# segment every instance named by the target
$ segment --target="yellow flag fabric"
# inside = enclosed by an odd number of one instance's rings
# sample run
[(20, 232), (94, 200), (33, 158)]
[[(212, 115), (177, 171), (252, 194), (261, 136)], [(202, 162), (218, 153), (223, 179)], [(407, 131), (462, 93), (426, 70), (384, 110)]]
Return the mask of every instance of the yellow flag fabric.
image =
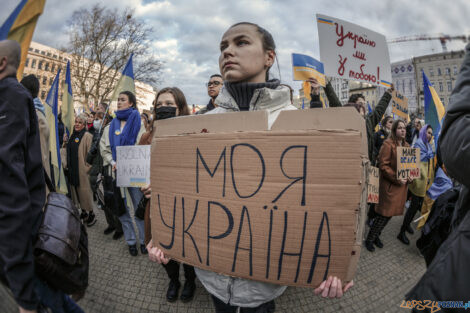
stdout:
[(22, 77), (23, 73), (26, 59), (36, 24), (39, 17), (42, 13), (45, 5), (45, 0), (28, 0), (21, 11), (18, 15), (8, 34), (8, 39), (14, 40), (20, 43), (21, 47), (21, 62), (17, 72), (17, 77), (19, 81)]

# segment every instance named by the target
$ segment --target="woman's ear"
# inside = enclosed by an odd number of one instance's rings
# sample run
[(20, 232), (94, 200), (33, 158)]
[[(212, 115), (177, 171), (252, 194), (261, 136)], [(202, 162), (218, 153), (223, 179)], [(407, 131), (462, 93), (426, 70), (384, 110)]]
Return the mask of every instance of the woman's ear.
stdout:
[(275, 54), (274, 50), (269, 50), (267, 51), (266, 52), (266, 56), (265, 67), (270, 68), (274, 63), (276, 54)]

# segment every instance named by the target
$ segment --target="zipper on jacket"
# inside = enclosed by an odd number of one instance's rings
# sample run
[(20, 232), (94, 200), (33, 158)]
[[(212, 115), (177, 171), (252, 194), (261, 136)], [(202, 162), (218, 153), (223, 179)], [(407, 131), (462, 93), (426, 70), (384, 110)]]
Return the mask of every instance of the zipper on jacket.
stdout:
[(228, 303), (230, 306), (230, 302), (232, 297), (232, 290), (234, 278), (230, 277), (229, 279), (230, 279), (229, 283), (227, 287), (227, 291), (229, 296), (228, 299)]

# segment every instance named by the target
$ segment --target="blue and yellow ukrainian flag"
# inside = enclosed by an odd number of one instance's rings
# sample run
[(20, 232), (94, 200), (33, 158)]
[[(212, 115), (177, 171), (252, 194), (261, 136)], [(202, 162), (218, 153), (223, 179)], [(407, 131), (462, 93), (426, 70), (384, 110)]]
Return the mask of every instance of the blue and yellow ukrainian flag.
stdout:
[(424, 106), (425, 116), (425, 123), (431, 125), (433, 129), (434, 140), (437, 149), (438, 139), (443, 120), (445, 113), (445, 109), (437, 93), (427, 77), (423, 70), (422, 74), (423, 78)]
[(70, 135), (73, 131), (74, 123), (75, 119), (75, 115), (73, 101), (73, 97), (71, 83), (70, 65), (70, 61), (68, 61), (66, 69), (66, 74), (64, 83), (63, 88), (63, 93), (61, 110), (62, 114), (62, 120), (65, 126), (68, 130)]
[(135, 87), (132, 58), (133, 60), (133, 54), (131, 54), (129, 59), (122, 73), (122, 75), (117, 84), (113, 93), (112, 100), (113, 101), (117, 100), (118, 97), (120, 92), (125, 91), (130, 91), (136, 94), (135, 89)]
[(21, 46), (21, 62), (17, 72), (18, 80), (21, 79), (24, 69), (26, 59), (33, 34), (38, 18), (42, 14), (46, 0), (22, 0), (0, 28), (0, 40), (8, 39), (17, 41)]
[(46, 104), (45, 108), (46, 112), (46, 117), (50, 128), (49, 145), (51, 160), (53, 171), (50, 175), (54, 175), (54, 179), (56, 186), (56, 191), (61, 192), (65, 194), (67, 193), (67, 189), (64, 172), (61, 164), (60, 145), (58, 129), (58, 98), (59, 90), (60, 72), (60, 68), (54, 80), (50, 90), (46, 98)]
[(368, 114), (371, 114), (373, 110), (372, 109), (369, 102), (367, 102), (368, 110)]

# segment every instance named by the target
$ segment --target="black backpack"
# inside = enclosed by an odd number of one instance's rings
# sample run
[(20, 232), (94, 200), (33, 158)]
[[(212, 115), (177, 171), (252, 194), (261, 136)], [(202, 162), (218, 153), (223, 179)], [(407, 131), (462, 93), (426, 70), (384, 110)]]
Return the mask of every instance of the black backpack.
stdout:
[(460, 188), (456, 188), (454, 187), (441, 194), (436, 200), (433, 205), (429, 216), (422, 230), (421, 236), (416, 243), (417, 247), (425, 258), (426, 266), (429, 266), (435, 256), (437, 251), (441, 245), (448, 237), (452, 229), (451, 225), (456, 203), (459, 197), (460, 192)]
[(81, 223), (78, 210), (67, 196), (56, 192), (49, 178), (46, 173), (46, 181), (50, 191), (44, 211), (43, 218), (34, 247), (34, 251), (36, 274), (44, 281), (54, 288), (62, 291), (67, 294), (74, 294), (83, 295), (88, 285), (89, 263), (87, 232), (85, 226)]

